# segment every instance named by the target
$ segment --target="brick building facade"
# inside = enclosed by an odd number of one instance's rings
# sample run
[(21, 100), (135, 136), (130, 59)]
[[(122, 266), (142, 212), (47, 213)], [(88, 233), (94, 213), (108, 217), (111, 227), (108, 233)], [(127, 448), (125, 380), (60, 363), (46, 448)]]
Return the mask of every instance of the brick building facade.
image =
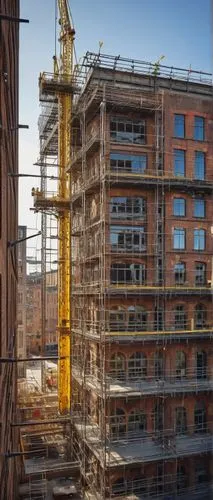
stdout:
[[(0, 19), (0, 150), (0, 269), (0, 295), (1, 303), (0, 348), (0, 358), (16, 357), (16, 308), (17, 274), (16, 246), (11, 246), (11, 242), (17, 241), (18, 231), (18, 223), (17, 219), (18, 209), (18, 198), (17, 179), (8, 175), (10, 173), (17, 173), (18, 169), (18, 61), (19, 39), (19, 25), (9, 20)], [(0, 499), (16, 499), (17, 486), (15, 490), (17, 475), (16, 459), (8, 456), (18, 449), (17, 430), (11, 424), (15, 421), (16, 415), (16, 363), (6, 363), (0, 364), (0, 392), (1, 396), (0, 415), (1, 428), (0, 441)], [(19, 18), (19, 0), (0, 0), (0, 14)]]
[[(27, 317), (27, 350), (29, 354), (39, 354), (42, 348), (41, 329), (41, 277), (40, 273), (33, 273), (27, 276), (27, 309), (26, 313)], [(46, 273), (46, 318), (45, 341), (47, 352), (51, 351), (51, 346), (55, 345), (56, 347), (58, 340), (56, 331), (57, 323), (57, 310), (58, 306), (57, 287), (57, 271), (51, 271)]]
[(212, 390), (213, 365), (212, 336), (213, 319), (212, 302), (213, 207), (212, 203), (213, 173), (212, 169), (213, 143), (212, 139), (213, 123), (212, 87), (207, 75), (169, 73), (170, 77), (158, 74), (152, 76), (142, 69), (140, 75), (132, 69), (133, 62), (125, 60), (125, 70), (114, 69), (121, 60), (111, 60), (109, 56), (99, 64), (95, 59), (86, 86), (74, 106), (75, 116), (74, 153), (71, 161), (73, 258), (75, 271), (72, 291), (73, 381), (74, 410), (78, 417), (76, 425), (76, 454), (80, 459), (82, 481), (86, 489), (98, 499), (132, 495), (136, 498), (194, 498), (199, 492), (200, 498), (210, 498), (213, 468), (212, 452), (213, 409)]
[[(26, 279), (27, 275), (26, 264), (26, 240), (18, 243), (18, 289), (17, 312), (17, 358), (26, 358)], [(18, 240), (27, 238), (27, 226), (18, 226)], [(18, 363), (18, 377), (24, 377), (26, 372), (26, 363)]]

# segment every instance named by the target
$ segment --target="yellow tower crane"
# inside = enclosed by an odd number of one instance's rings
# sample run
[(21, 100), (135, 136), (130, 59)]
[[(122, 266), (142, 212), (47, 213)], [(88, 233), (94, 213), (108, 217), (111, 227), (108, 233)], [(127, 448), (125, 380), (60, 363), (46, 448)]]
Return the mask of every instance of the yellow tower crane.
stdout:
[(46, 97), (43, 99), (48, 101), (49, 96), (52, 94), (57, 95), (58, 107), (58, 184), (57, 195), (51, 198), (46, 198), (45, 192), (37, 190), (34, 194), (34, 208), (44, 210), (50, 208), (56, 212), (58, 221), (58, 323), (57, 327), (58, 333), (58, 349), (59, 353), (58, 374), (58, 390), (59, 410), (61, 414), (69, 413), (70, 409), (71, 391), (71, 340), (70, 336), (71, 322), (71, 316), (70, 312), (71, 308), (70, 299), (71, 275), (71, 241), (70, 226), (71, 222), (70, 203), (70, 174), (67, 172), (70, 161), (71, 147), (71, 122), (73, 91), (73, 66), (74, 38), (75, 32), (72, 26), (71, 17), (69, 11), (68, 0), (58, 0), (58, 6), (60, 17), (60, 57), (59, 61), (54, 55), (54, 75), (42, 73), (39, 80), (40, 90), (40, 95)]
[(34, 207), (38, 210), (50, 209), (56, 212), (58, 221), (58, 326), (57, 324), (58, 336), (59, 363), (58, 366), (58, 390), (59, 410), (61, 414), (69, 413), (70, 409), (71, 393), (71, 340), (70, 336), (71, 322), (71, 309), (70, 298), (71, 276), (71, 239), (70, 226), (71, 222), (70, 203), (70, 174), (67, 172), (70, 161), (71, 149), (71, 122), (73, 91), (73, 66), (74, 38), (75, 32), (72, 26), (71, 17), (69, 11), (68, 0), (58, 0), (58, 6), (60, 17), (60, 56), (59, 61), (54, 55), (54, 74), (41, 73), (39, 81), (41, 101), (43, 96), (45, 102), (51, 94), (57, 95), (58, 107), (58, 184), (57, 195), (51, 198), (46, 198), (45, 192), (37, 190), (34, 194)]
[[(71, 272), (71, 252), (70, 229), (70, 213), (69, 206), (65, 203), (63, 209), (59, 211), (58, 222), (59, 250), (58, 277), (58, 314), (59, 354), (58, 377), (59, 405), (59, 411), (63, 414), (69, 412), (70, 408), (71, 390), (71, 346), (70, 329), (71, 325), (70, 302)], [(70, 161), (71, 145), (71, 124), (72, 102), (72, 92), (67, 92), (62, 88), (58, 94), (58, 115), (59, 119), (58, 128), (58, 159), (59, 169), (58, 196), (62, 201), (70, 200), (70, 178), (67, 172), (68, 165)], [(63, 83), (65, 89), (72, 82), (73, 67), (74, 38), (75, 32), (72, 26), (67, 0), (58, 0), (58, 5), (60, 17), (60, 60), (58, 64), (55, 64), (55, 77), (58, 76), (60, 89), (60, 79)]]

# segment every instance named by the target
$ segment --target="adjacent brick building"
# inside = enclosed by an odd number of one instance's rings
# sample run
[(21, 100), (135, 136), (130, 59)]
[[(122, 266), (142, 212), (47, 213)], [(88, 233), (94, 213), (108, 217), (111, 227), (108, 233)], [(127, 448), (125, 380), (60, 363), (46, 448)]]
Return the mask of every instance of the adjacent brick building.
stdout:
[[(16, 257), (17, 247), (10, 244), (17, 240), (18, 232), (18, 199), (17, 178), (11, 177), (9, 173), (17, 173), (18, 169), (18, 61), (19, 39), (19, 23), (1, 19), (0, 24), (0, 205), (0, 304), (1, 308), (0, 339), (0, 358), (16, 357), (16, 303), (17, 281), (17, 262)], [(0, 363), (0, 392), (1, 396), (0, 413), (0, 422), (1, 426), (0, 441), (0, 499), (15, 499), (17, 490), (16, 482), (17, 476), (16, 459), (8, 456), (18, 449), (17, 430), (12, 425), (16, 418), (16, 363)], [(19, 0), (0, 0), (0, 14), (19, 18)]]
[(212, 498), (211, 486), (213, 477), (212, 437), (213, 423), (212, 377), (213, 355), (212, 347), (213, 315), (212, 304), (213, 172), (212, 168), (213, 146), (213, 112), (212, 89), (210, 75), (147, 65), (143, 63), (96, 55), (87, 54), (82, 68), (90, 68), (83, 92), (74, 104), (73, 139), (74, 154), (71, 163), (73, 256), (74, 268), (72, 294), (72, 315), (73, 357), (72, 383), (74, 404), (73, 411), (76, 415), (76, 456), (80, 458), (82, 482), (90, 498), (107, 498), (133, 495), (137, 498)]
[[(27, 300), (26, 304), (27, 326), (26, 328), (27, 332), (27, 352), (30, 354), (37, 354), (41, 353), (42, 346), (41, 331), (41, 273), (33, 273), (27, 276)], [(57, 345), (58, 341), (56, 329), (57, 325), (57, 312), (58, 308), (57, 285), (57, 271), (50, 271), (46, 273), (46, 319), (45, 336), (46, 354), (57, 352)]]
[[(18, 289), (17, 312), (17, 358), (26, 358), (26, 297), (27, 285), (26, 280), (27, 276), (26, 261), (26, 247), (27, 227), (25, 226), (18, 226), (18, 238), (19, 240), (23, 239), (23, 241), (18, 244)], [(26, 372), (26, 363), (18, 363), (18, 377), (24, 377)]]

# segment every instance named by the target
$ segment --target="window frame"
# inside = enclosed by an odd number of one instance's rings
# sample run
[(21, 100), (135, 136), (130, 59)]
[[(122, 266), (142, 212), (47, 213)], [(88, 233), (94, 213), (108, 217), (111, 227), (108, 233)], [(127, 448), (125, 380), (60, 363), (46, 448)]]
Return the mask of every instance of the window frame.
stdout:
[[(174, 227), (173, 230), (173, 250), (186, 250), (186, 229), (181, 227), (182, 228)], [(175, 236), (179, 238), (179, 242), (180, 240), (181, 242), (183, 237), (183, 245), (179, 243), (177, 246), (175, 243)], [(177, 231), (182, 232), (182, 235), (179, 234), (179, 235), (175, 233)]]
[(187, 412), (185, 407), (183, 406), (179, 406), (175, 407), (175, 431), (177, 435), (182, 435), (186, 434), (187, 430)]
[(194, 311), (194, 323), (195, 329), (205, 329), (206, 327), (207, 314), (205, 313), (207, 312), (203, 304), (201, 303), (200, 303), (196, 305)]
[(144, 219), (146, 215), (146, 200), (144, 197), (130, 196), (111, 196), (110, 199), (110, 215), (111, 219), (131, 219), (129, 220), (136, 219)]
[[(173, 216), (178, 217), (185, 217), (186, 215), (186, 199), (181, 197), (174, 197), (173, 200)], [(182, 213), (176, 213), (175, 211), (175, 203), (179, 202), (181, 202), (179, 201), (184, 202), (183, 205), (183, 215)], [(179, 211), (181, 212), (181, 204), (179, 204), (179, 209), (180, 209)], [(176, 208), (178, 208), (178, 204), (177, 206)]]
[[(176, 285), (183, 285), (185, 283), (186, 279), (186, 263), (181, 261), (182, 262), (176, 262), (174, 266), (174, 280)], [(183, 266), (183, 269), (181, 271), (175, 270), (176, 266), (180, 266), (178, 265)]]
[[(174, 148), (173, 151), (173, 171), (174, 177), (179, 177), (184, 178), (186, 174), (186, 151), (183, 149), (178, 148)], [(183, 172), (178, 172), (179, 168), (177, 168), (178, 166), (176, 163), (176, 162), (180, 161), (180, 157), (178, 160), (177, 156), (179, 155), (183, 158), (181, 158), (181, 164), (183, 159)], [(177, 173), (176, 171), (176, 167), (177, 169)], [(182, 168), (182, 163), (181, 166)]]
[(121, 153), (115, 153), (111, 152), (110, 155), (110, 170), (111, 172), (122, 173), (130, 173), (143, 175), (146, 170), (147, 170), (148, 166), (148, 157), (147, 153), (143, 152), (141, 154), (137, 154), (133, 155)]
[[(146, 123), (145, 119), (140, 120), (132, 120), (124, 117), (114, 116), (110, 116), (110, 138), (111, 142), (131, 144), (142, 145), (146, 144)], [(138, 128), (138, 131), (135, 129)]]
[(185, 352), (181, 350), (177, 350), (176, 353), (175, 360), (175, 364), (176, 378), (180, 379), (181, 378), (186, 377), (187, 367), (187, 357)]
[[(206, 174), (206, 153), (203, 151), (195, 150), (194, 163), (194, 179), (197, 180), (205, 180)], [(201, 168), (201, 165), (198, 165), (197, 162), (199, 158), (199, 155), (203, 160), (203, 166), (202, 164), (203, 171), (203, 175), (197, 174), (196, 171)]]
[(129, 356), (128, 361), (128, 379), (130, 380), (134, 380), (143, 379), (147, 377), (147, 356), (145, 353), (140, 351), (136, 351)]
[(144, 226), (131, 226), (125, 225), (121, 226), (112, 224), (109, 229), (110, 229), (109, 233), (110, 237), (110, 247), (112, 252), (119, 253), (135, 253), (142, 252), (142, 253), (146, 251), (146, 234)]
[(187, 314), (185, 308), (183, 304), (177, 304), (174, 310), (174, 322), (175, 330), (183, 330), (187, 328)]
[[(174, 137), (180, 139), (184, 139), (185, 137), (185, 116), (184, 114), (176, 113), (174, 115)], [(178, 123), (178, 120), (183, 120), (183, 123)], [(178, 131), (178, 128), (181, 128), (179, 129), (184, 131), (182, 132)]]
[(124, 380), (126, 371), (126, 359), (125, 355), (121, 352), (118, 351), (118, 352), (113, 353), (110, 359), (109, 373), (111, 377), (115, 377), (113, 378)]
[[(136, 285), (134, 284), (144, 285), (146, 281), (146, 267), (144, 263), (139, 263), (141, 264), (135, 263), (128, 264), (124, 263), (115, 262), (111, 264), (110, 272), (111, 271), (110, 279), (110, 283), (113, 284), (129, 284)], [(119, 272), (123, 274), (123, 279), (119, 278)], [(114, 275), (114, 278), (113, 276), (113, 270), (115, 274), (116, 272), (116, 280)], [(128, 277), (132, 279), (127, 279)], [(116, 266), (118, 267), (113, 267)]]
[[(195, 115), (194, 118), (194, 132), (193, 137), (195, 141), (197, 141), (201, 142), (205, 141), (205, 118), (203, 116)], [(200, 125), (196, 125), (196, 120), (202, 120), (202, 128)], [(200, 130), (202, 131), (201, 133), (202, 137), (197, 137), (199, 136), (199, 132)], [(196, 138), (196, 131), (198, 131), (198, 135)]]
[[(195, 286), (202, 286), (206, 284), (206, 276), (207, 266), (205, 262), (201, 262), (195, 261), (195, 267), (194, 271), (195, 275), (194, 276), (195, 282)], [(198, 266), (202, 266), (202, 268), (201, 269), (196, 269), (196, 267), (198, 268)], [(197, 276), (196, 274), (197, 271)]]
[[(196, 218), (200, 218), (202, 219), (206, 217), (206, 200), (203, 198), (194, 198), (194, 205), (193, 216)], [(200, 203), (202, 202), (203, 204), (203, 215), (200, 215), (196, 214), (196, 203)]]
[(207, 412), (205, 403), (201, 400), (202, 401), (196, 401), (194, 408), (194, 432), (197, 433), (205, 433), (207, 430)]
[[(206, 230), (202, 228), (195, 228), (193, 232), (193, 250), (196, 251), (205, 251), (206, 247)], [(197, 241), (197, 245), (196, 242), (196, 238), (198, 238)], [(203, 240), (203, 244), (201, 246), (201, 244)], [(202, 234), (202, 238), (201, 236)]]

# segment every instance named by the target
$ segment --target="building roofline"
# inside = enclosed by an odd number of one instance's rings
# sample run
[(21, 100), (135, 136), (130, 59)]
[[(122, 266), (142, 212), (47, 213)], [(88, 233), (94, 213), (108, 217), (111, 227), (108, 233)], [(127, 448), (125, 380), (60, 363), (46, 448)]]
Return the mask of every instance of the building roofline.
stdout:
[(191, 69), (191, 67), (188, 69), (171, 66), (162, 65), (158, 63), (153, 63), (141, 60), (130, 59), (119, 56), (114, 56), (106, 54), (87, 52), (84, 57), (81, 64), (77, 66), (75, 76), (78, 83), (78, 89), (81, 85), (81, 95), (91, 83), (98, 82), (118, 84), (133, 85), (138, 87), (155, 90), (160, 88), (182, 92), (198, 93), (209, 96), (213, 96), (212, 74), (205, 72)]

